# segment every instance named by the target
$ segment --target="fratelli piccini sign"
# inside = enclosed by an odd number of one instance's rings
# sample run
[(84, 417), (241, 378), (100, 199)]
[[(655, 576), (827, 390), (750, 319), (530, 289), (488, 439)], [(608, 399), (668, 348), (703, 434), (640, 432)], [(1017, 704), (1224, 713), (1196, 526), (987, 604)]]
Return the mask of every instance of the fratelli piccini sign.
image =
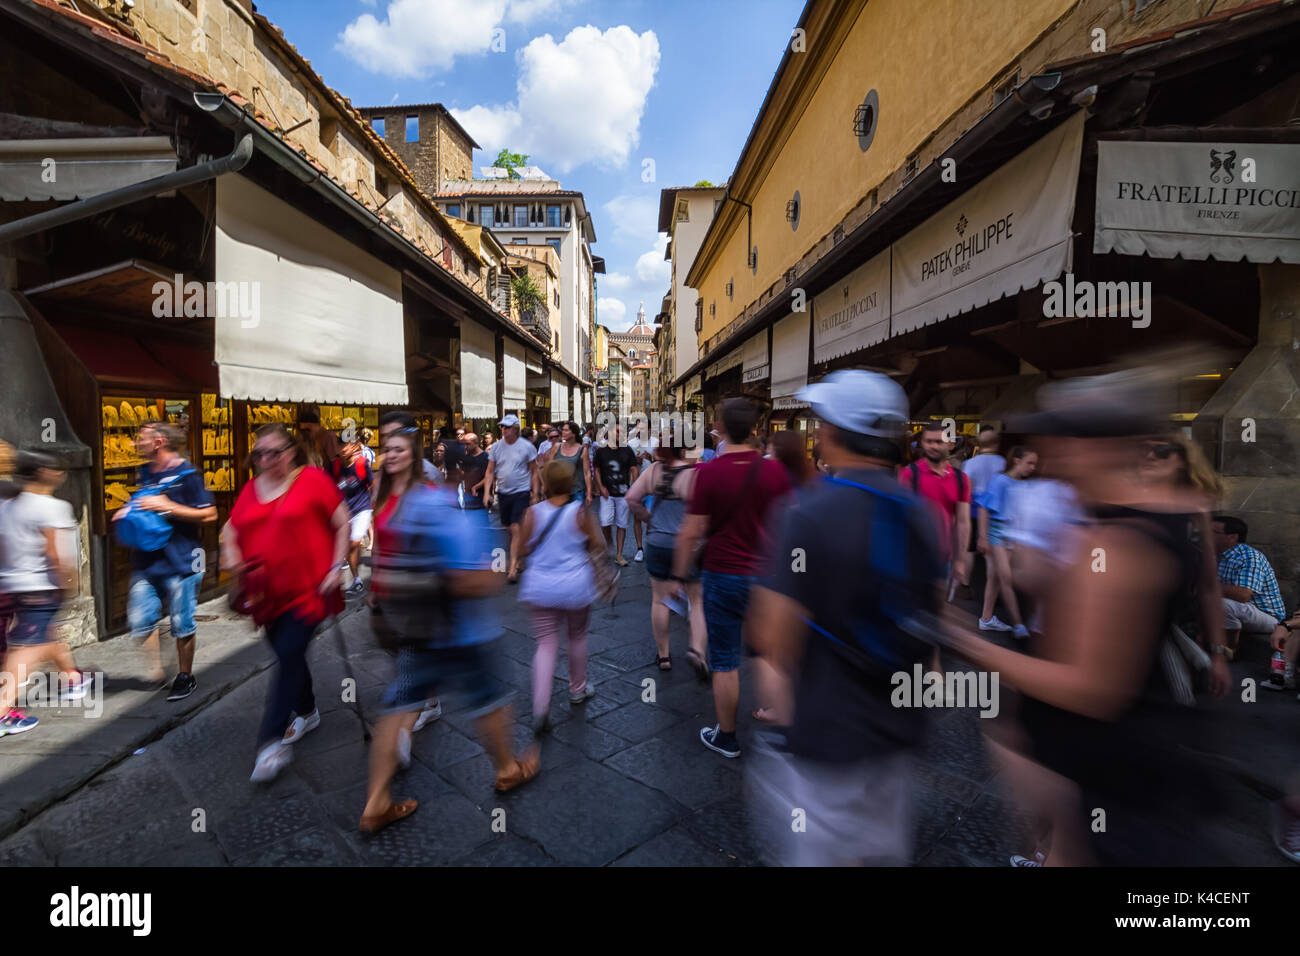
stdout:
[(1300, 144), (1119, 142), (1099, 141), (1094, 251), (1198, 260), (1209, 258), (1236, 261), (1300, 263)]

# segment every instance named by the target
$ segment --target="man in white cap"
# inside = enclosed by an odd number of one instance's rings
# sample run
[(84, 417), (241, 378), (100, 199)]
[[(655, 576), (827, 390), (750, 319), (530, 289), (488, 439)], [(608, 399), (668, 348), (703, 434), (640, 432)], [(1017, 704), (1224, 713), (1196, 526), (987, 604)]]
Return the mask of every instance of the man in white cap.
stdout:
[(531, 443), (520, 438), (520, 422), (516, 414), (507, 414), (499, 422), (502, 428), (502, 440), (493, 444), (488, 454), (488, 464), (482, 486), (482, 493), (485, 507), (489, 507), (494, 480), (498, 487), (499, 516), (502, 525), (509, 528), (511, 539), (508, 583), (517, 583), (519, 571), (519, 536), (520, 524), (531, 503), (537, 475), (537, 451)]
[[(898, 675), (919, 675), (930, 652), (918, 623), (939, 608), (943, 581), (934, 524), (924, 506), (893, 477), (909, 409), (903, 389), (886, 376), (861, 370), (838, 371), (799, 392), (821, 421), (817, 437), (821, 454), (835, 476), (807, 487), (780, 516), (769, 566), (754, 588), (746, 624), (752, 646), (768, 665), (772, 688), (758, 687), (758, 696), (777, 710), (777, 723), (787, 725), (784, 749), (759, 745), (753, 767), (760, 824), (781, 842), (782, 863), (796, 865), (839, 865), (910, 862), (912, 841), (911, 755), (923, 737), (925, 709), (893, 704)], [(793, 809), (802, 808), (807, 830), (794, 834), (790, 822)]]

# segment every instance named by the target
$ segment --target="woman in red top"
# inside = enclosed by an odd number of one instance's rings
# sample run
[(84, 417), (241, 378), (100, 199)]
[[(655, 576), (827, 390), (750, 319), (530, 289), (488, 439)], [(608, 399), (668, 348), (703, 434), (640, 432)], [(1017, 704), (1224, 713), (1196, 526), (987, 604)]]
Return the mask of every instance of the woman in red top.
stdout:
[(258, 428), (251, 461), (258, 475), (242, 489), (221, 536), (221, 567), (242, 575), (246, 592), (255, 596), (253, 622), (263, 626), (280, 665), (272, 685), (259, 735), (259, 751), (251, 781), (268, 782), (292, 759), (289, 745), (320, 724), (305, 654), (316, 626), (344, 608), (340, 588), (349, 547), (350, 514), (333, 482), (323, 470), (308, 465), (307, 451), (281, 423)]

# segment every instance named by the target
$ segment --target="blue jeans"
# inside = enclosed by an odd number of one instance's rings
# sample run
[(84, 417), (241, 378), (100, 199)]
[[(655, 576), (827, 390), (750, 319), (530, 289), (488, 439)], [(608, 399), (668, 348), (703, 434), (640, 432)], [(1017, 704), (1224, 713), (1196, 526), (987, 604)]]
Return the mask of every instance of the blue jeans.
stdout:
[(385, 715), (421, 709), (426, 702), (449, 688), (463, 692), (468, 698), (471, 717), (478, 717), (497, 709), (510, 701), (514, 693), (499, 681), (490, 670), (496, 651), (492, 641), (468, 645), (448, 647), (419, 646), (403, 646), (398, 650), (397, 675), (383, 697), (382, 711)]
[(722, 672), (738, 670), (741, 662), (743, 642), (742, 627), (751, 588), (755, 580), (752, 576), (728, 574), (703, 570), (700, 575), (703, 590), (704, 610), (708, 639), (708, 653), (710, 670)]
[(198, 592), (203, 572), (189, 574), (151, 575), (137, 570), (132, 576), (127, 598), (127, 620), (132, 636), (138, 639), (148, 637), (161, 619), (163, 611), (162, 601), (165, 594), (170, 618), (172, 637), (185, 638), (195, 635), (196, 629), (195, 617)]
[(277, 658), (279, 666), (272, 679), (258, 741), (259, 749), (282, 738), (292, 715), (305, 716), (316, 709), (310, 672), (307, 665), (306, 654), (317, 625), (306, 623), (291, 613), (285, 613), (267, 624), (266, 635)]

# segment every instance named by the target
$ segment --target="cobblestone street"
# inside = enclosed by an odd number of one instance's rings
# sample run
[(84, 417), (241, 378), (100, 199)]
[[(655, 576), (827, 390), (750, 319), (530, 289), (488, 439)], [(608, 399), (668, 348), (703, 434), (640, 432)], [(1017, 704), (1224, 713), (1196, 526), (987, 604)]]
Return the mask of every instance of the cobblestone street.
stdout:
[[(104, 718), (95, 722), (95, 748), (78, 743), (85, 719), (74, 710), (48, 711), (38, 732), (3, 741), (1, 816), (9, 834), (0, 844), (0, 864), (111, 865), (750, 865), (768, 862), (769, 852), (751, 830), (743, 795), (746, 758), (726, 760), (700, 746), (697, 730), (713, 723), (711, 696), (684, 665), (685, 631), (674, 617), (672, 672), (655, 669), (648, 617), (649, 583), (642, 564), (626, 568), (618, 602), (593, 612), (589, 674), (598, 694), (581, 707), (569, 706), (565, 658), (559, 660), (552, 703), (553, 733), (543, 741), (543, 772), (536, 781), (507, 796), (493, 793), (491, 766), (460, 701), (447, 697), (442, 718), (415, 735), (412, 767), (395, 779), (394, 795), (421, 801), (415, 816), (368, 839), (355, 829), (364, 800), (367, 759), (356, 714), (340, 693), (345, 674), (333, 633), (322, 631), (309, 654), (323, 724), (296, 746), (295, 763), (268, 788), (248, 783), (271, 655), (244, 621), (209, 623), (222, 639), (200, 644), (198, 680), (210, 692), (225, 674), (230, 692), (188, 709), (190, 716), (136, 753), (135, 731), (172, 704), (139, 688), (137, 679), (109, 670)], [(985, 756), (975, 710), (938, 711), (918, 767), (916, 863), (923, 866), (1002, 866), (1019, 849), (1022, 821)], [(1296, 704), (1289, 695), (1265, 695), (1257, 704), (1220, 704), (1228, 769), (1234, 780), (1234, 809), (1220, 826), (1240, 865), (1282, 865), (1267, 836), (1268, 804), (1289, 768), (1284, 728)], [(510, 590), (500, 598), (506, 631), (501, 641), (497, 675), (515, 689), (516, 742), (526, 743), (532, 641), (525, 612)], [(392, 659), (375, 648), (363, 614), (351, 614), (341, 625), (368, 721), (393, 668)], [(39, 781), (118, 760), (62, 800), (34, 807)], [(752, 686), (743, 671), (740, 732), (742, 747), (753, 739)], [(130, 649), (120, 640), (92, 649), (126, 667)], [(655, 701), (642, 701), (647, 677), (654, 681)], [(92, 754), (116, 744), (121, 748), (113, 760)], [(1255, 672), (1239, 663), (1238, 678)]]

